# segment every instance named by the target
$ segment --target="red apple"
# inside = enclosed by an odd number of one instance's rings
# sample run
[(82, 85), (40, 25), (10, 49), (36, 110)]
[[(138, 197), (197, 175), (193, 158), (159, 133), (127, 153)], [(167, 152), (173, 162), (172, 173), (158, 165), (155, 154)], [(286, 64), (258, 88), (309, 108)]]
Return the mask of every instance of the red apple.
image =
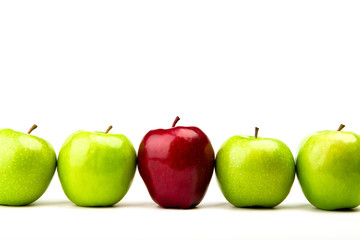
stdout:
[(171, 129), (160, 129), (149, 131), (144, 137), (139, 147), (138, 156), (138, 166), (139, 172), (153, 200), (162, 207), (169, 208), (190, 208), (194, 207), (200, 203), (204, 196), (212, 176), (215, 162), (214, 157), (214, 151), (209, 139), (198, 127), (174, 127), (180, 118), (176, 117)]

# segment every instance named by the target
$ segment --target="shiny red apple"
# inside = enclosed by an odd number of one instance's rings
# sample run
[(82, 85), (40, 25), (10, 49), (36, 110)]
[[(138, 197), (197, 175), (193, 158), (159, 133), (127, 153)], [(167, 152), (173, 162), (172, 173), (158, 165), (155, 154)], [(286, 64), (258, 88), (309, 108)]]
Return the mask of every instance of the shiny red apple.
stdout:
[(176, 117), (171, 129), (160, 129), (149, 131), (144, 137), (139, 147), (138, 156), (138, 166), (139, 172), (153, 200), (162, 207), (169, 208), (192, 208), (199, 204), (203, 198), (205, 194), (212, 176), (215, 162), (214, 157), (214, 151), (209, 139), (198, 127), (174, 127), (180, 118)]

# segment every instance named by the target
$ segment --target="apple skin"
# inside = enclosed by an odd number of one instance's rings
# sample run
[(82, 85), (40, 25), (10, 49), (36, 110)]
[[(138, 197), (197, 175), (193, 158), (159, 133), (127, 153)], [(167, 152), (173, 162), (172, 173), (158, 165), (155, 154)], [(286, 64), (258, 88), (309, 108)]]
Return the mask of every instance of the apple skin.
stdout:
[(250, 136), (240, 136), (236, 135), (224, 142), (217, 154), (215, 170), (220, 188), (226, 199), (232, 204), (237, 207), (274, 207), (282, 202), (289, 193), (295, 177), (295, 162), (292, 154), (287, 145), (277, 139), (263, 138), (257, 138)]
[(360, 136), (352, 132), (336, 131), (320, 131), (305, 138), (300, 144), (296, 162), (297, 174), (303, 193), (311, 204), (320, 209), (329, 210), (352, 208), (357, 207), (360, 203)]
[(125, 195), (130, 187), (136, 170), (136, 152), (131, 142), (123, 134), (113, 134), (101, 132), (97, 132), (77, 131), (68, 137), (60, 150), (58, 164), (58, 174), (63, 189), (67, 197), (74, 203), (80, 206), (110, 206), (115, 204), (121, 200)]
[(56, 154), (50, 143), (43, 139), (29, 134), (19, 132), (9, 129), (0, 129), (0, 136), (0, 204), (16, 206), (29, 204), (35, 201), (43, 195), (52, 180), (56, 167)]
[(174, 127), (169, 129), (159, 129), (150, 131), (145, 135), (140, 144), (138, 154), (138, 166), (139, 172), (153, 200), (162, 207), (167, 208), (178, 208), (185, 209), (194, 207), (200, 203), (205, 194), (212, 176), (214, 165), (214, 151), (209, 139), (198, 127)]

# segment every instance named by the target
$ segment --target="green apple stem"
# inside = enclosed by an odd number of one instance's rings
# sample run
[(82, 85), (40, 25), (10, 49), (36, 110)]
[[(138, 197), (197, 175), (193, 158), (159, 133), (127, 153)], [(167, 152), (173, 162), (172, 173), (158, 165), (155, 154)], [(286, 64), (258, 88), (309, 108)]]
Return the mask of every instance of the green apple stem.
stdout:
[(28, 134), (30, 134), (33, 130), (37, 128), (37, 125), (35, 124), (34, 123), (27, 133)]
[(106, 134), (112, 129), (112, 125), (110, 125), (104, 133)]
[(345, 126), (346, 125), (341, 124), (337, 130), (337, 131), (341, 131)]
[(172, 125), (172, 127), (176, 127), (175, 126), (180, 119), (177, 115)]
[(255, 127), (255, 138), (259, 137), (258, 136), (259, 127), (258, 129), (258, 127)]

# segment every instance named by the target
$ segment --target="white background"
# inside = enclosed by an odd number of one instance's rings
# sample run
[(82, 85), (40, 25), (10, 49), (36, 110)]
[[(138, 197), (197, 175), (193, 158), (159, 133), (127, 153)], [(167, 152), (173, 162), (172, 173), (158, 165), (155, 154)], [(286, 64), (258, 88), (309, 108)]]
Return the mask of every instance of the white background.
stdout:
[[(300, 1), (278, 0), (265, 1), (189, 0), (154, 0), (104, 1), (96, 0), (26, 1), (10, 0), (0, 2), (0, 97), (1, 109), (0, 128), (10, 128), (26, 132), (34, 122), (39, 126), (33, 133), (50, 141), (58, 152), (62, 143), (69, 134), (80, 129), (104, 131), (111, 123), (114, 127), (112, 131), (122, 133), (129, 137), (136, 148), (147, 131), (157, 128), (168, 128), (177, 114), (182, 118), (178, 124), (199, 126), (210, 138), (216, 152), (226, 139), (236, 134), (253, 134), (255, 125), (260, 128), (259, 136), (277, 138), (287, 143), (295, 155), (300, 140), (308, 134), (318, 130), (335, 129), (343, 122), (346, 130), (360, 133), (359, 94), (358, 82), (360, 78), (360, 1), (304, 0)], [(190, 210), (171, 210), (159, 208), (152, 202), (142, 181), (137, 172), (132, 186), (123, 200), (112, 208), (87, 208), (77, 207), (68, 201), (63, 193), (56, 173), (46, 193), (35, 203), (25, 207), (0, 207), (0, 239), (181, 239), (256, 239), (264, 237), (275, 239), (296, 239), (311, 238), (318, 239), (359, 238), (360, 215), (359, 211), (328, 212), (315, 209), (305, 200), (296, 178), (291, 192), (287, 199), (275, 209), (236, 209), (226, 202), (219, 189), (215, 176), (203, 201), (197, 208)]]

